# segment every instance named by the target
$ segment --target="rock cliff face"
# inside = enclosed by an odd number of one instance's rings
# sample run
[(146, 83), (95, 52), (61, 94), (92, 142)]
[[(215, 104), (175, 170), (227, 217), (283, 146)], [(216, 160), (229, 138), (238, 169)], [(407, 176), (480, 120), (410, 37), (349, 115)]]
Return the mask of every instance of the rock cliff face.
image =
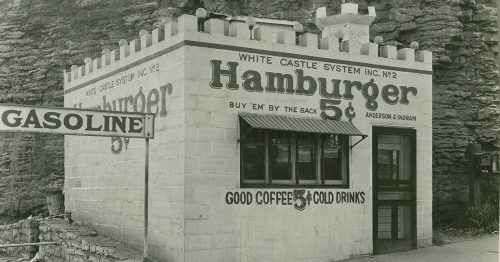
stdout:
[[(468, 139), (474, 139), (482, 143), (484, 148), (497, 151), (500, 147), (499, 72), (494, 58), (498, 55), (496, 8), (496, 2), (492, 0), (368, 0), (356, 2), (362, 6), (372, 5), (376, 7), (377, 17), (371, 29), (371, 36), (382, 35), (386, 42), (408, 46), (411, 41), (418, 41), (421, 48), (434, 51), (434, 159), (432, 164), (434, 168), (434, 200), (435, 222), (448, 221), (463, 215), (468, 183), (464, 153)], [(61, 71), (73, 64), (81, 64), (84, 57), (96, 57), (103, 48), (116, 48), (119, 39), (133, 39), (141, 29), (151, 30), (165, 19), (171, 19), (183, 13), (194, 13), (194, 9), (200, 5), (200, 0), (52, 0), (4, 0), (0, 6), (0, 103), (7, 103), (61, 106), (63, 99)], [(62, 189), (63, 181), (63, 137), (54, 135), (0, 134), (0, 215), (4, 217), (20, 216), (43, 211), (45, 195)], [(310, 33), (319, 31), (314, 24), (314, 12), (317, 7), (326, 6), (338, 13), (341, 1), (311, 0), (276, 0), (263, 2), (256, 0), (206, 0), (202, 3), (210, 11), (236, 15), (243, 15), (300, 21)]]
[[(420, 43), (421, 48), (433, 51), (434, 71), (433, 86), (433, 173), (434, 223), (458, 222), (464, 217), (469, 181), (465, 151), (469, 139), (481, 143), (484, 149), (490, 151), (500, 151), (500, 107), (499, 74), (495, 59), (498, 55), (496, 6), (494, 1), (469, 1), (372, 1), (379, 11), (371, 35), (381, 34), (386, 40), (394, 40), (407, 46), (409, 42), (415, 40)], [(489, 194), (497, 195), (498, 191)], [(486, 179), (485, 183), (492, 182)]]
[[(125, 1), (119, 0), (105, 1), (87, 0), (69, 1), (57, 0), (51, 1), (7, 0), (0, 3), (0, 103), (23, 104), (51, 106), (63, 106), (63, 82), (62, 70), (73, 64), (78, 64), (87, 56), (96, 57), (104, 47), (115, 47), (121, 38), (130, 39), (141, 29), (151, 29), (165, 17), (176, 17), (190, 6), (184, 1)], [(46, 195), (62, 190), (64, 173), (63, 161), (64, 155), (63, 137), (59, 135), (19, 134), (5, 134), (0, 134), (0, 221), (20, 217), (25, 217), (33, 213), (46, 212), (44, 207)]]

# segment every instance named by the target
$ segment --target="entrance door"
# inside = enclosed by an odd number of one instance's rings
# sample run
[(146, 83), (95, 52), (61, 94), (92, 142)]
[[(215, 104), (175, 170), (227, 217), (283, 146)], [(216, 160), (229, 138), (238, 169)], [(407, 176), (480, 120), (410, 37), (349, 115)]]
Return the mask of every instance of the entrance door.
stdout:
[(374, 127), (373, 132), (373, 203), (374, 253), (378, 254), (385, 253), (396, 252), (416, 248), (416, 193), (415, 189), (416, 159), (415, 129), (388, 128)]

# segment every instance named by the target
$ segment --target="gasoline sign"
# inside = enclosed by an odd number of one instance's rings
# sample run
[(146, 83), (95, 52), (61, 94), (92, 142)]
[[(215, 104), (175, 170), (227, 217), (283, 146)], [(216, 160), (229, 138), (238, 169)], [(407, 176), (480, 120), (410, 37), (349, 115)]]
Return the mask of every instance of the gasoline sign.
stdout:
[(108, 111), (87, 110), (64, 108), (35, 107), (29, 106), (6, 105), (0, 105), (0, 131), (22, 132), (52, 133), (73, 135), (104, 136), (139, 138), (154, 138), (154, 115), (150, 114)]

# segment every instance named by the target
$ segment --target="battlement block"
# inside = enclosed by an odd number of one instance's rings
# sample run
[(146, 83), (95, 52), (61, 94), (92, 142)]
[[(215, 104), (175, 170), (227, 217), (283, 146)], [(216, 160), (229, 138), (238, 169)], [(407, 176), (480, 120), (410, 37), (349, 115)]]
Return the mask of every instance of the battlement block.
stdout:
[(368, 16), (375, 17), (376, 17), (376, 11), (374, 6), (368, 6)]
[(64, 80), (65, 83), (70, 82), (71, 82), (71, 77), (69, 72), (67, 72), (64, 68), (63, 72), (63, 76)]
[(204, 22), (204, 28), (205, 32), (212, 34), (219, 35), (224, 35), (224, 21), (220, 19), (210, 19)]
[(177, 22), (174, 21), (169, 24), (171, 26), (168, 26), (168, 23), (165, 27), (165, 35), (166, 39), (169, 38), (169, 37), (177, 34), (179, 30), (179, 26)]
[(256, 40), (258, 40), (266, 42), (272, 42), (273, 40), (273, 36), (272, 32), (269, 28), (265, 27), (255, 27), (253, 31), (255, 41)]
[(288, 30), (284, 30), (276, 33), (276, 43), (292, 45), (295, 45), (295, 39), (296, 35), (295, 32)]
[(164, 40), (165, 40), (165, 25), (161, 25), (159, 28), (153, 29), (152, 34), (152, 44), (156, 44)]
[(111, 59), (111, 63), (115, 63), (113, 62), (120, 60), (120, 50), (118, 49), (114, 50), (112, 50), (111, 53), (110, 57)]
[(229, 29), (229, 35), (230, 37), (234, 37), (242, 39), (249, 39), (249, 38), (250, 33), (248, 25), (244, 23), (231, 23)]
[(330, 36), (328, 37), (322, 38), (320, 41), (320, 48), (323, 49), (339, 52), (340, 51), (339, 38), (334, 36)]
[(103, 49), (102, 52), (102, 65), (109, 65), (110, 63), (110, 50), (108, 49)]
[(177, 24), (178, 31), (176, 32), (189, 31), (198, 31), (198, 20), (196, 16), (188, 15), (185, 14), (178, 17)]
[(323, 6), (316, 9), (316, 19), (318, 19), (323, 18), (327, 16), (327, 11), (326, 6)]
[(85, 71), (85, 75), (87, 75), (91, 73), (92, 71), (93, 73), (93, 66), (92, 59), (88, 57), (84, 59)]
[(94, 60), (93, 58), (93, 63), (92, 67), (94, 68), (94, 72), (101, 68), (102, 68), (102, 59), (100, 58), (95, 58)]
[(77, 69), (77, 78), (80, 78), (84, 76), (85, 74), (85, 70), (84, 66), (79, 66)]
[(140, 49), (144, 49), (152, 44), (152, 36), (149, 32), (145, 30), (141, 30), (139, 34), (140, 38)]
[(367, 55), (373, 57), (378, 57), (379, 46), (375, 43), (366, 43), (361, 45), (361, 55)]
[(428, 63), (432, 64), (432, 52), (424, 50), (420, 50), (422, 51), (417, 51), (415, 55), (415, 60), (418, 62)]
[(120, 59), (124, 59), (126, 57), (130, 55), (130, 48), (126, 40), (123, 39), (119, 41), (120, 49), (119, 47), (120, 53)]
[(389, 45), (385, 45), (380, 48), (380, 57), (382, 57), (392, 59), (397, 59), (397, 47), (395, 46)]
[(330, 27), (334, 25), (339, 25), (343, 24), (348, 25), (361, 25), (368, 26), (375, 20), (376, 14), (375, 7), (371, 6), (368, 7), (368, 15), (360, 14), (359, 15), (358, 4), (352, 3), (345, 3), (341, 5), (341, 12), (342, 13), (330, 16), (327, 16), (327, 10), (325, 6), (316, 9), (316, 24), (319, 29), (323, 31), (326, 27)]
[(345, 3), (341, 5), (341, 14), (358, 14), (358, 4), (352, 3)]
[(361, 54), (361, 45), (358, 41), (352, 40), (343, 40), (341, 44), (341, 51), (343, 52), (347, 52), (351, 54), (355, 54), (357, 55)]
[(397, 59), (401, 60), (405, 60), (414, 62), (415, 60), (415, 50), (410, 48), (403, 48), (399, 50), (397, 50)]
[(78, 67), (76, 65), (72, 65), (74, 66), (71, 66), (71, 75), (72, 79), (77, 79), (78, 77)]
[(318, 48), (318, 36), (315, 34), (308, 33), (304, 33), (304, 34), (299, 35), (299, 46), (304, 46), (310, 48)]
[(135, 39), (131, 41), (129, 45), (130, 45), (130, 55), (131, 55), (141, 50), (141, 43), (140, 39)]

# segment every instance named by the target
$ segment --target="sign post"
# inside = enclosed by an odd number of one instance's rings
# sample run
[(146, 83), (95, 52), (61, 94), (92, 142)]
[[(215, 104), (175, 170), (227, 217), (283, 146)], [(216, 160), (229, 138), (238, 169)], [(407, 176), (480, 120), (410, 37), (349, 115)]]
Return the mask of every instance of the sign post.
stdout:
[(149, 180), (149, 138), (145, 138), (145, 165), (144, 186), (144, 224), (143, 241), (144, 239), (143, 248), (143, 261), (146, 262), (148, 261), (147, 257), (148, 257), (148, 208)]
[(93, 110), (89, 110), (69, 108), (41, 107), (14, 105), (0, 105), (0, 131), (11, 132), (48, 133), (68, 135), (90, 136), (113, 137), (145, 138), (144, 201), (144, 232), (143, 261), (148, 261), (148, 218), (149, 162), (149, 138), (154, 139), (154, 114), (135, 113), (127, 112)]

